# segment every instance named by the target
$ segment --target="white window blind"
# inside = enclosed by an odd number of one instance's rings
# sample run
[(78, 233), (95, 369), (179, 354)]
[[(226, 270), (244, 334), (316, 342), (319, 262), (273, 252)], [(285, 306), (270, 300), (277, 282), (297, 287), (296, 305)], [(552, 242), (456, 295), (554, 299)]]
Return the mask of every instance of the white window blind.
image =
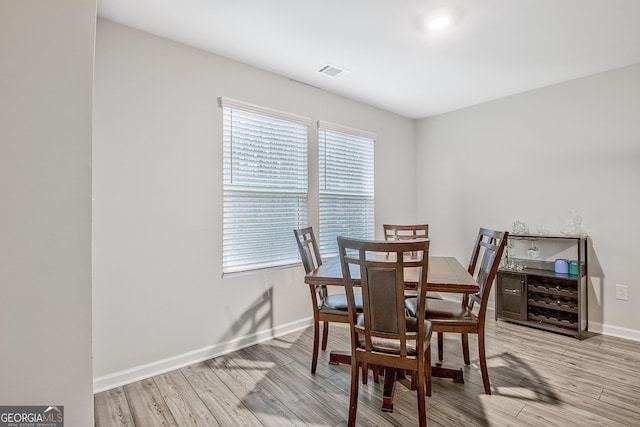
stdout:
[(318, 122), (319, 153), (319, 189), (320, 250), (323, 257), (334, 255), (338, 253), (336, 238), (340, 235), (368, 239), (374, 238), (374, 147), (375, 135), (367, 132), (350, 129), (324, 122)]
[(307, 161), (308, 131), (310, 120), (222, 98), (218, 101), (223, 109), (223, 143), (224, 147), (223, 164), (224, 182), (223, 215), (223, 274), (280, 266), (299, 262), (298, 249), (291, 230), (308, 226)]

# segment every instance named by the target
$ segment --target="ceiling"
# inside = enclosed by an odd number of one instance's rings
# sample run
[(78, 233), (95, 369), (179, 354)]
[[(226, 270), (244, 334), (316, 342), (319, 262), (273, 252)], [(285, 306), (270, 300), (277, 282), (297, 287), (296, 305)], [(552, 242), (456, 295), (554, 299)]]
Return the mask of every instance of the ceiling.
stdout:
[[(227, 57), (325, 90), (411, 118), (423, 118), (525, 91), (640, 62), (640, 0), (453, 0), (447, 1), (377, 0), (98, 0), (98, 13), (100, 17)], [(452, 9), (456, 19), (452, 27), (438, 32), (426, 30), (422, 19), (431, 12), (443, 8)], [(347, 71), (335, 79), (317, 71), (327, 63)]]

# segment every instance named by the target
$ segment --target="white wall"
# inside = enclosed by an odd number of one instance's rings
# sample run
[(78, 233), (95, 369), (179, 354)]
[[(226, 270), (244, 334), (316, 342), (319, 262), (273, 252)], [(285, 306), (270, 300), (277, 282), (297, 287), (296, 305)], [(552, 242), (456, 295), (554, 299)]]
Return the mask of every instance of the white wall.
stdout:
[[(418, 221), (429, 221), (434, 253), (455, 253), (461, 261), (467, 262), (472, 237), (480, 225), (509, 230), (516, 217), (526, 221), (533, 232), (539, 224), (546, 224), (552, 233), (558, 233), (567, 220), (567, 210), (574, 209), (583, 216), (585, 229), (592, 239), (593, 249), (590, 253), (589, 326), (592, 331), (640, 339), (640, 284), (636, 265), (640, 257), (640, 201), (638, 189), (640, 182), (640, 64), (487, 103), (437, 117), (420, 120), (417, 126), (417, 160), (421, 165), (418, 175)], [(615, 300), (615, 284), (629, 284), (629, 302)]]
[(19, 0), (3, 0), (0, 4), (0, 364), (0, 405), (64, 405), (66, 426), (88, 426), (93, 424), (91, 345), (91, 137), (93, 61), (96, 14), (96, 0), (23, 1)]
[[(213, 355), (250, 342), (308, 324), (311, 311), (308, 288), (303, 283), (303, 267), (221, 279), (222, 217), (222, 150), (221, 111), (215, 99), (222, 96), (378, 133), (376, 148), (376, 226), (381, 236), (382, 222), (415, 220), (415, 170), (412, 162), (415, 140), (415, 122), (263, 71), (107, 21), (99, 20), (96, 47), (94, 134), (94, 187), (93, 260), (94, 360), (95, 386), (98, 390)], [(312, 127), (310, 174), (310, 194), (317, 194), (317, 141)], [(311, 196), (311, 224), (317, 226), (317, 197)]]

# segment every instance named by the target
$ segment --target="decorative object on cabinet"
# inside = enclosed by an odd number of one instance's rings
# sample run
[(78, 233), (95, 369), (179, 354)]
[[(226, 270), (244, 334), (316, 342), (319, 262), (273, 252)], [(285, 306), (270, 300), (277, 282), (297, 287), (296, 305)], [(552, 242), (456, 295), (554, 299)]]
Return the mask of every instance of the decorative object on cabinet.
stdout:
[(583, 234), (583, 230), (582, 226), (583, 220), (582, 216), (578, 215), (575, 210), (569, 210), (569, 217), (567, 223), (561, 230), (561, 234), (569, 236), (579, 236)]
[[(509, 236), (507, 244), (511, 248), (506, 255), (501, 268), (497, 273), (496, 294), (496, 318), (567, 335), (582, 339), (588, 329), (587, 296), (587, 247), (588, 237), (584, 235), (536, 235), (521, 234)], [(540, 259), (532, 259), (528, 254), (529, 250), (534, 244), (539, 250)], [(558, 260), (562, 268), (557, 273), (556, 267)], [(520, 269), (513, 266), (526, 265), (525, 268)], [(558, 257), (558, 250), (563, 255)]]
[(529, 233), (529, 228), (526, 222), (525, 222), (518, 219), (512, 223), (512, 233), (515, 234), (524, 235)]

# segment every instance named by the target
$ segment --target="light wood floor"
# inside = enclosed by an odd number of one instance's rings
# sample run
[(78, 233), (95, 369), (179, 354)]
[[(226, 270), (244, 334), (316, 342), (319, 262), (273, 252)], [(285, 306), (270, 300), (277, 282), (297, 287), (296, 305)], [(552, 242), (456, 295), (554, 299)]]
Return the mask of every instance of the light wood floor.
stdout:
[[(488, 361), (493, 395), (484, 395), (478, 365), (476, 339), (470, 336), (472, 365), (464, 368), (465, 384), (454, 384), (450, 380), (433, 378), (433, 396), (427, 399), (428, 426), (640, 426), (640, 343), (596, 335), (581, 341), (577, 339), (491, 319), (488, 326)], [(321, 353), (316, 376), (310, 375), (310, 361), (312, 328), (304, 330), (201, 363), (95, 395), (95, 426), (346, 426), (350, 373), (349, 366), (328, 366), (328, 353)], [(368, 385), (361, 385), (357, 424), (364, 426), (417, 426), (416, 394), (400, 383), (396, 389), (394, 413), (385, 413), (380, 410), (382, 387), (370, 378)], [(463, 367), (458, 335), (445, 336), (445, 367)], [(346, 326), (331, 324), (329, 349), (349, 349), (348, 330)]]

